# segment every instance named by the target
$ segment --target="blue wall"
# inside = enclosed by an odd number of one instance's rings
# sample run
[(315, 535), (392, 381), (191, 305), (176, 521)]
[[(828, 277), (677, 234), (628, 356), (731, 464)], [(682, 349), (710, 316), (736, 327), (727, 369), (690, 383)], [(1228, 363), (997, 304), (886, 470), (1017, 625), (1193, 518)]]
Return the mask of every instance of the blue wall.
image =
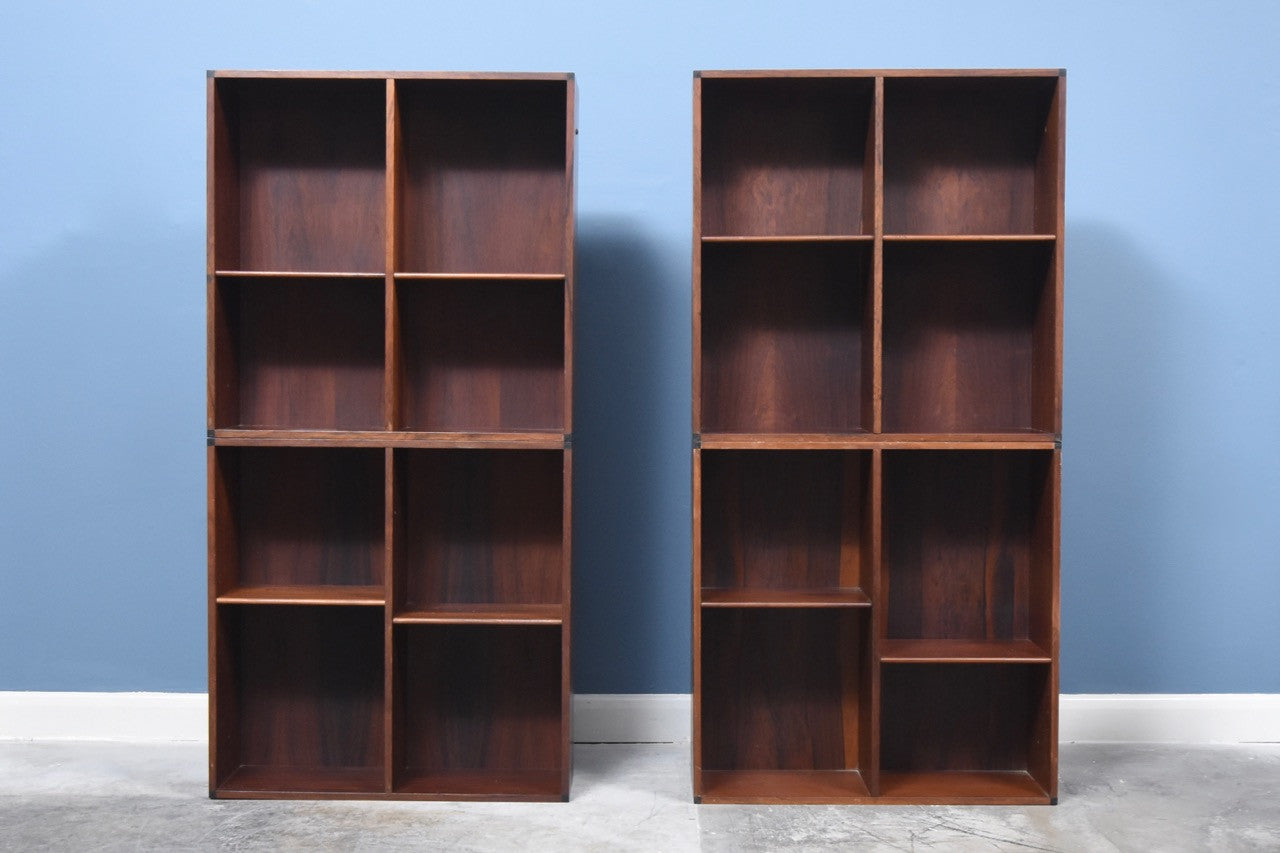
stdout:
[(1280, 9), (1275, 3), (965, 2), (613, 3), (597, 2), (220, 3), (12, 4), (5, 12), (0, 44), (0, 690), (203, 690), (204, 679), (204, 69), (216, 67), (575, 70), (581, 87), (575, 673), (580, 692), (680, 692), (689, 689), (689, 411), (691, 70), (730, 67), (1068, 66), (1068, 223), (1062, 688), (1069, 692), (1280, 692), (1280, 335), (1280, 90), (1274, 68)]

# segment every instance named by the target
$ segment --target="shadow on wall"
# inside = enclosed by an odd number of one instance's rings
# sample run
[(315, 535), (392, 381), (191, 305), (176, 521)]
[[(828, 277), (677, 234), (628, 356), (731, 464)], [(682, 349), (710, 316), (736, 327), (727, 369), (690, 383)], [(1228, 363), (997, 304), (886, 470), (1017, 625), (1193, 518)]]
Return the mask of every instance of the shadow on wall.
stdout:
[(1179, 366), (1196, 337), (1195, 307), (1180, 301), (1185, 295), (1172, 276), (1147, 257), (1119, 227), (1096, 221), (1069, 221), (1067, 228), (1065, 341), (1062, 590), (1062, 692), (1168, 692), (1186, 681), (1187, 660), (1169, 642), (1197, 629), (1195, 612), (1186, 612), (1207, 566), (1196, 570), (1190, 553), (1181, 548), (1170, 473), (1178, 464), (1175, 436), (1192, 401), (1179, 399), (1174, 387), (1192, 385)]
[(670, 273), (670, 264), (645, 237), (641, 224), (623, 217), (583, 217), (578, 228), (575, 304), (574, 471), (574, 691), (591, 693), (688, 691), (690, 676), (690, 596), (689, 303), (688, 276)]
[(0, 274), (0, 561), (0, 690), (203, 690), (205, 630), (204, 447), (204, 310), (203, 229), (123, 214), (88, 226)]

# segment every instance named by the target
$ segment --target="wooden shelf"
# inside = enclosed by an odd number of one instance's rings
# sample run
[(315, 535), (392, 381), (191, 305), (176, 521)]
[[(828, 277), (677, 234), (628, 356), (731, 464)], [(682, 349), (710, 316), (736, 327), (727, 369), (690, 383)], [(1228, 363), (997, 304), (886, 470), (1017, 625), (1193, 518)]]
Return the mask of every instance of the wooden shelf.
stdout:
[(914, 803), (979, 805), (985, 803), (1005, 805), (1014, 804), (1046, 804), (1050, 798), (1044, 787), (1025, 771), (978, 772), (972, 771), (941, 771), (943, 772), (882, 773), (879, 802), (910, 804)]
[(867, 595), (859, 588), (806, 589), (729, 588), (703, 588), (701, 596), (702, 607), (749, 608), (796, 608), (819, 607), (826, 608), (869, 607), (871, 602)]
[(241, 766), (233, 771), (213, 794), (217, 797), (266, 797), (303, 794), (319, 798), (335, 795), (373, 794), (383, 790), (383, 769), (378, 767), (276, 766)]
[(561, 801), (567, 799), (562, 792), (561, 773), (557, 771), (531, 771), (516, 773), (504, 772), (435, 772), (406, 768), (395, 789), (396, 793), (429, 795), (431, 799), (473, 801)]
[(856, 770), (829, 770), (807, 771), (773, 770), (741, 770), (737, 771), (702, 771), (703, 787), (700, 802), (706, 804), (719, 803), (747, 803), (776, 804), (790, 801), (817, 804), (859, 801), (869, 798), (869, 792), (861, 774)]
[(380, 586), (313, 586), (247, 586), (233, 587), (215, 597), (218, 604), (289, 604), (300, 605), (385, 606), (384, 588)]
[(216, 798), (562, 800), (570, 793), (570, 595), (575, 93), (572, 74), (215, 72), (208, 84), (208, 429), (210, 790)]
[(559, 625), (563, 622), (561, 605), (556, 604), (472, 604), (437, 605), (427, 609), (420, 609), (397, 612), (393, 620), (395, 624), (482, 624), (505, 625)]
[(885, 663), (1052, 663), (1052, 656), (1037, 643), (1026, 640), (905, 640), (886, 639), (880, 642), (880, 660)]
[(1064, 74), (1059, 70), (823, 70), (698, 72), (694, 79), (693, 378), (693, 790), (698, 803), (1056, 803), (1056, 764), (1064, 231)]

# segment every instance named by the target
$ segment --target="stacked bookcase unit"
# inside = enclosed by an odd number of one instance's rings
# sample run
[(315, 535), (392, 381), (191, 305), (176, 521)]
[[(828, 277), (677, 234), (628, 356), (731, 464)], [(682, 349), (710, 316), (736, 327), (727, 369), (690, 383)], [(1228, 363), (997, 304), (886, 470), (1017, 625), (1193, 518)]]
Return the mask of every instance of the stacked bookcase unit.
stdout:
[(211, 796), (562, 800), (569, 795), (571, 437), (575, 99), (572, 75), (211, 72), (208, 85), (209, 561), (210, 786)]
[(1065, 75), (1052, 71), (968, 71), (701, 72), (695, 76), (693, 480), (694, 792), (699, 802), (1051, 803), (1057, 798), (1058, 576)]

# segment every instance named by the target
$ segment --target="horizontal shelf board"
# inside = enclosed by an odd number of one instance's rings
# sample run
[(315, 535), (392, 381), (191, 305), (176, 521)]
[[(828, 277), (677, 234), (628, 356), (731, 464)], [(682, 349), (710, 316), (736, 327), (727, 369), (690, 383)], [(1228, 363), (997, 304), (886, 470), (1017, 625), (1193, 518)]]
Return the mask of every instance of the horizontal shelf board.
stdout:
[(880, 660), (885, 663), (1050, 663), (1052, 659), (1049, 653), (1031, 640), (1013, 640), (1009, 641), (987, 640), (887, 639), (880, 643)]
[(711, 235), (702, 237), (703, 243), (724, 243), (729, 244), (754, 243), (830, 243), (853, 242), (872, 242), (875, 238), (871, 235)]
[(443, 799), (484, 800), (559, 800), (563, 797), (560, 772), (555, 770), (517, 772), (505, 771), (427, 772), (409, 768), (404, 774), (393, 791), (398, 794), (429, 795)]
[(522, 80), (545, 81), (566, 81), (574, 78), (573, 72), (452, 72), (430, 71), (309, 71), (287, 70), (213, 70), (208, 72), (209, 76), (220, 79), (299, 79), (304, 80), (343, 79), (450, 80), (466, 81), (473, 80), (518, 81)]
[(701, 592), (702, 607), (725, 608), (798, 608), (869, 607), (872, 602), (861, 588), (804, 589), (720, 588), (704, 588)]
[(395, 624), (484, 624), (507, 625), (559, 625), (563, 623), (562, 606), (555, 604), (486, 604), (477, 603), (441, 605), (425, 609), (405, 610), (398, 613), (392, 618)]
[(563, 274), (553, 273), (438, 273), (411, 273), (402, 272), (393, 274), (396, 281), (562, 281), (567, 277)]
[(216, 790), (218, 794), (227, 796), (279, 793), (304, 794), (366, 794), (379, 793), (384, 790), (384, 776), (382, 767), (335, 768), (331, 767), (289, 767), (244, 765), (234, 771)]
[(383, 272), (330, 272), (326, 271), (316, 272), (282, 271), (216, 270), (215, 275), (220, 278), (247, 278), (318, 279), (357, 279), (384, 280), (387, 275)]
[(753, 803), (785, 802), (790, 800), (812, 803), (843, 802), (853, 798), (866, 798), (870, 793), (858, 770), (828, 770), (806, 771), (778, 770), (748, 770), (714, 771), (703, 770), (702, 775), (702, 802)]
[(385, 602), (383, 586), (356, 586), (326, 585), (322, 586), (244, 586), (234, 588), (216, 597), (217, 604), (278, 604), (313, 605), (383, 606)]
[(1054, 449), (1057, 445), (1057, 436), (1036, 430), (1004, 433), (952, 434), (932, 433), (874, 433), (862, 432), (839, 434), (752, 433), (702, 433), (700, 437), (702, 449), (873, 449)]
[(565, 445), (565, 433), (556, 431), (518, 432), (434, 432), (391, 430), (352, 431), (326, 430), (249, 429), (214, 429), (214, 444), (221, 446), (280, 446), (397, 447), (496, 449), (562, 449)]
[(1064, 75), (1064, 69), (1053, 68), (1049, 69), (805, 69), (699, 70), (694, 72), (694, 76), (711, 79), (802, 78), (830, 78), (903, 77), (1055, 77)]
[(918, 242), (974, 243), (1043, 242), (1050, 243), (1056, 241), (1056, 234), (983, 234), (979, 235), (961, 234), (884, 234), (884, 241), (897, 243)]
[(936, 772), (882, 772), (879, 802), (905, 802), (926, 801), (939, 804), (954, 802), (978, 803), (988, 801), (995, 803), (1045, 803), (1049, 798), (1043, 787), (1026, 771), (940, 771)]

